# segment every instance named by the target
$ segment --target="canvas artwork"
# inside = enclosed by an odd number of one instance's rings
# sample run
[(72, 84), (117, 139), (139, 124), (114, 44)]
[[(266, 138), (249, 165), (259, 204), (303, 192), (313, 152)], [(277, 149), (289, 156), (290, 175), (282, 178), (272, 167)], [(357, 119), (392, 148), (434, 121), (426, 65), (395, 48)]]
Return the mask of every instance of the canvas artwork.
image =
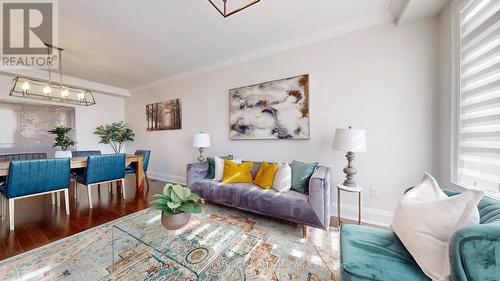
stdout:
[(181, 129), (182, 123), (181, 100), (179, 99), (172, 100), (146, 105), (146, 111), (147, 131), (170, 130)]
[(230, 139), (309, 139), (309, 77), (308, 74), (234, 89), (229, 91), (230, 95)]

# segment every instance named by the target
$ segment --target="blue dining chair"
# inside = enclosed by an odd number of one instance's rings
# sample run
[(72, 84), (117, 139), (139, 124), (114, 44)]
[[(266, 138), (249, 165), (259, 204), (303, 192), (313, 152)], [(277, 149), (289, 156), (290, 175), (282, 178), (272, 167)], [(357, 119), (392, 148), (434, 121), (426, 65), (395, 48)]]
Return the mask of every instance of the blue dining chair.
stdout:
[[(87, 157), (93, 155), (101, 155), (101, 151), (99, 150), (83, 150), (79, 151), (72, 151), (72, 157)], [(80, 168), (72, 170), (72, 176), (75, 180), (77, 179), (75, 178), (84, 173), (84, 168)], [(79, 199), (77, 197), (77, 190), (75, 189), (74, 195), (75, 199)]]
[(113, 182), (116, 181), (121, 181), (123, 198), (126, 199), (125, 192), (125, 164), (126, 156), (123, 152), (119, 154), (112, 154), (94, 155), (88, 156), (86, 166), (84, 173), (77, 176), (75, 183), (75, 194), (79, 183), (85, 185), (87, 188), (88, 199), (90, 208), (93, 208), (91, 194), (91, 187), (96, 186), (100, 184)]
[(99, 150), (84, 150), (80, 151), (72, 151), (72, 157), (87, 157), (93, 155), (101, 155), (101, 151)]
[[(1, 154), (0, 157), (0, 161), (10, 161), (25, 160), (46, 159), (47, 159), (47, 153), (15, 153), (13, 154)], [(6, 185), (6, 177), (2, 176), (1, 178), (0, 176), (0, 188)]]
[[(135, 154), (133, 155), (143, 156), (143, 165), (146, 182), (148, 188), (149, 190), (149, 181), (147, 176), (147, 172), (150, 158), (151, 154), (151, 150), (136, 150)], [(135, 162), (131, 162), (126, 168), (125, 173), (128, 174), (135, 174), (137, 169), (137, 163)]]
[(13, 154), (4, 154), (0, 155), (0, 161), (11, 161), (30, 160), (43, 159), (47, 159), (47, 153), (15, 153)]
[(9, 167), (9, 172), (7, 178), (7, 183), (5, 187), (0, 189), (2, 195), (2, 219), (5, 219), (5, 213), (6, 200), (8, 200), (9, 210), (9, 216), (10, 230), (14, 230), (14, 202), (19, 199), (51, 193), (58, 193), (64, 190), (66, 214), (69, 215), (69, 195), (68, 191), (70, 184), (70, 158), (60, 158), (58, 159), (45, 159), (33, 160), (11, 161)]

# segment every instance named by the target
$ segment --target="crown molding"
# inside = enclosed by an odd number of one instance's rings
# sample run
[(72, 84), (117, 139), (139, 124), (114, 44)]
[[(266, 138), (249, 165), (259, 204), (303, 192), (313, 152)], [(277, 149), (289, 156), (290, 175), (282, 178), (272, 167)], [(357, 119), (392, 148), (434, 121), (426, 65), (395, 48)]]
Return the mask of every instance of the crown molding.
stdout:
[(242, 56), (223, 61), (219, 63), (213, 64), (195, 69), (176, 75), (163, 78), (141, 86), (129, 89), (132, 95), (136, 92), (146, 91), (155, 87), (167, 85), (175, 82), (215, 71), (231, 67), (263, 58), (269, 56), (316, 43), (346, 34), (389, 22), (394, 21), (390, 14), (382, 16), (377, 16), (347, 23), (328, 30), (295, 40), (290, 41), (259, 50)]
[(393, 18), (393, 20), (396, 26), (399, 25), (400, 22), (411, 0), (391, 0), (388, 9)]
[[(124, 89), (100, 83), (86, 80), (70, 76), (63, 75), (63, 80), (64, 84), (69, 86), (76, 87), (84, 88), (92, 91), (110, 95), (120, 96), (125, 97), (129, 97), (130, 93), (128, 89)], [(41, 79), (48, 79), (48, 74), (46, 70), (41, 70), (37, 69), (35, 70), (1, 70), (0, 74), (13, 77), (18, 76), (23, 76)], [(54, 82), (56, 82), (58, 80), (54, 79)]]

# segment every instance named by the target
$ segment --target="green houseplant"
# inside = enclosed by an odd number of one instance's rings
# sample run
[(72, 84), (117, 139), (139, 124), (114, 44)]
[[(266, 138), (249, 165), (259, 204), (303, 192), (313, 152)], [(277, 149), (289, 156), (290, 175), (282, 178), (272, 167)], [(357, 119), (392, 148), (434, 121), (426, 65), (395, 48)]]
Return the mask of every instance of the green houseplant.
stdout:
[(114, 123), (103, 125), (97, 127), (94, 133), (101, 137), (100, 143), (107, 144), (111, 145), (115, 153), (119, 153), (122, 149), (126, 141), (134, 141), (135, 134), (128, 124), (122, 121)]
[(55, 141), (53, 145), (53, 147), (61, 147), (61, 151), (56, 151), (55, 157), (58, 158), (63, 158), (67, 157), (71, 158), (72, 154), (71, 151), (67, 151), (67, 150), (70, 146), (74, 145), (74, 140), (72, 140), (69, 136), (69, 132), (70, 132), (72, 128), (70, 128), (62, 126), (59, 126), (49, 131), (48, 132), (55, 135)]
[(161, 220), (162, 224), (166, 229), (173, 230), (179, 229), (186, 225), (191, 217), (191, 213), (201, 213), (201, 206), (204, 202), (197, 194), (192, 193), (190, 189), (181, 185), (171, 184), (166, 184), (163, 190), (163, 193), (155, 195), (155, 209), (162, 211)]

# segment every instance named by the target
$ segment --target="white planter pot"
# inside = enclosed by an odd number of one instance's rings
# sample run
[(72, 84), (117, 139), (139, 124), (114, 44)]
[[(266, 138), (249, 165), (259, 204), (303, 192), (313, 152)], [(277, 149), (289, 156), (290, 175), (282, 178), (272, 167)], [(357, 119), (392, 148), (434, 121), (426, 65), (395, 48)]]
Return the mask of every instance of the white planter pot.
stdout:
[(72, 152), (70, 151), (56, 151), (55, 154), (55, 158), (71, 158), (72, 156)]

